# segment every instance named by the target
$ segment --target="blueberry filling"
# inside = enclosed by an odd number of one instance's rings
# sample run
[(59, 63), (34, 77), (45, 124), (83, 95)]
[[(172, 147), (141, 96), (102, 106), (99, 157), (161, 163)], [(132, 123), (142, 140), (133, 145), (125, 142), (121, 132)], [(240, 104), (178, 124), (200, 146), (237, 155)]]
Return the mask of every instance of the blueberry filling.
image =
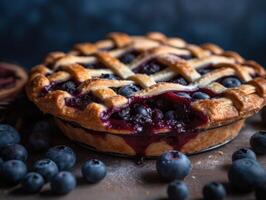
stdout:
[(134, 58), (135, 60), (136, 58), (139, 54), (140, 53), (136, 51), (133, 51), (126, 53), (119, 57), (119, 60), (125, 64), (131, 64), (129, 63), (133, 62)]
[(227, 88), (230, 88), (239, 87), (242, 83), (238, 78), (234, 76), (229, 76), (231, 77), (226, 77), (219, 80), (217, 81), (219, 82), (224, 86)]
[(56, 90), (62, 90), (67, 92), (73, 95), (77, 90), (78, 85), (80, 84), (72, 80), (69, 80), (67, 81), (55, 83), (53, 83), (49, 85), (44, 87), (40, 95), (41, 96), (45, 96), (48, 92)]
[(121, 79), (117, 76), (113, 74), (102, 74), (99, 78), (113, 80), (118, 80)]
[(66, 104), (67, 106), (76, 108), (80, 110), (84, 110), (87, 106), (88, 105), (91, 103), (95, 102), (99, 102), (101, 101), (90, 93), (86, 93), (88, 94), (79, 95), (71, 98), (66, 98)]
[(98, 61), (99, 62), (93, 63), (78, 63), (81, 65), (85, 67), (85, 68), (92, 69), (106, 69), (106, 66), (102, 63)]
[(202, 68), (197, 69), (197, 72), (202, 75), (204, 75), (212, 71), (213, 70), (215, 69), (210, 65)]
[(186, 132), (206, 123), (206, 117), (200, 112), (192, 108), (191, 103), (199, 99), (205, 99), (210, 98), (216, 96), (212, 92), (205, 89), (201, 91), (189, 92), (169, 92), (153, 97), (144, 99), (142, 98), (137, 98), (133, 97), (130, 104), (125, 108), (118, 110), (114, 111), (110, 111), (103, 117), (103, 121), (107, 123), (107, 125), (113, 128), (124, 129), (132, 129), (138, 132), (153, 131), (157, 129), (164, 128), (168, 128), (177, 132)]
[(0, 65), (0, 88), (7, 88), (13, 86), (18, 78), (13, 70), (8, 69), (4, 67), (1, 67)]
[(172, 79), (166, 82), (176, 83), (182, 85), (188, 85), (188, 83), (184, 78), (180, 76), (177, 76)]
[(141, 65), (132, 71), (134, 71), (136, 73), (140, 73), (150, 75), (158, 72), (166, 68), (167, 66), (162, 64), (157, 61), (158, 60), (152, 59), (154, 60), (151, 60)]

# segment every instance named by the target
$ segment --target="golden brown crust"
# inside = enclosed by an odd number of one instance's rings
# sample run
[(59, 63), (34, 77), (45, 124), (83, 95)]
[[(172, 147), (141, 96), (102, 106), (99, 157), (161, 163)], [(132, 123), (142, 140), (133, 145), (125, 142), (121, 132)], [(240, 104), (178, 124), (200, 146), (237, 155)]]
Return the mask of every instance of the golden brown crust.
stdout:
[[(266, 91), (265, 71), (261, 66), (252, 61), (245, 61), (241, 56), (234, 52), (226, 52), (216, 45), (211, 44), (207, 44), (200, 46), (191, 45), (178, 38), (168, 38), (164, 35), (160, 33), (149, 33), (147, 37), (131, 36), (120, 33), (112, 33), (108, 39), (91, 44), (86, 43), (75, 46), (74, 50), (66, 54), (58, 52), (49, 54), (44, 63), (33, 69), (26, 89), (28, 96), (42, 111), (63, 119), (73, 121), (86, 128), (98, 131), (103, 131), (120, 134), (131, 134), (132, 130), (122, 130), (108, 127), (101, 121), (101, 114), (111, 108), (119, 108), (127, 105), (129, 99), (118, 94), (112, 89), (135, 83), (143, 88), (132, 96), (151, 97), (170, 91), (186, 91), (195, 90), (201, 88), (208, 88), (218, 94), (215, 98), (196, 101), (192, 103), (192, 107), (204, 113), (208, 117), (208, 122), (201, 127), (209, 128), (224, 124), (248, 117), (258, 111), (265, 105)], [(99, 98), (104, 103), (91, 103), (81, 110), (67, 106), (65, 100), (72, 97), (70, 93), (59, 90), (51, 91), (44, 95), (40, 95), (43, 88), (48, 86), (55, 82), (60, 82), (71, 79), (82, 83), (77, 88), (83, 94), (90, 93)], [(151, 75), (134, 73), (134, 69), (148, 61), (155, 58), (167, 67), (161, 71)], [(245, 83), (239, 87), (230, 89), (226, 88), (216, 81), (225, 76), (235, 76)], [(131, 64), (124, 64), (117, 58), (130, 50), (135, 50), (142, 52)], [(190, 83), (187, 87), (176, 83), (168, 83), (164, 82), (176, 76), (176, 74), (181, 76)], [(92, 64), (98, 61), (104, 64), (108, 69), (87, 69), (84, 64)], [(109, 80), (99, 79), (99, 76), (104, 73), (118, 75), (122, 80)], [(214, 68), (214, 70), (202, 76), (197, 70), (210, 65)], [(191, 59), (186, 60), (181, 57), (192, 56), (194, 57)], [(102, 50), (108, 48), (112, 50)]]
[(8, 63), (2, 62), (0, 62), (0, 66), (5, 67), (5, 68), (13, 70), (17, 78), (15, 82), (15, 85), (9, 88), (0, 89), (0, 101), (4, 101), (3, 100), (12, 98), (18, 94), (23, 88), (27, 81), (27, 79), (28, 77), (26, 72), (20, 67), (16, 65)]
[[(189, 154), (199, 152), (217, 145), (222, 144), (236, 137), (241, 129), (244, 125), (244, 120), (241, 120), (228, 125), (226, 125), (221, 127), (200, 132), (194, 137), (191, 138), (188, 142), (176, 149), (174, 147), (176, 144), (178, 147), (178, 141), (171, 141), (171, 144), (167, 144), (169, 143), (163, 139), (150, 143), (146, 147), (143, 151), (144, 156), (160, 156), (163, 152), (174, 149)], [(102, 152), (117, 153), (124, 155), (136, 156), (136, 149), (125, 140), (123, 136), (111, 134), (96, 134), (90, 130), (81, 128), (75, 127), (56, 118), (56, 121), (62, 132), (64, 134), (69, 138), (74, 141), (82, 143), (94, 148), (98, 151)]]

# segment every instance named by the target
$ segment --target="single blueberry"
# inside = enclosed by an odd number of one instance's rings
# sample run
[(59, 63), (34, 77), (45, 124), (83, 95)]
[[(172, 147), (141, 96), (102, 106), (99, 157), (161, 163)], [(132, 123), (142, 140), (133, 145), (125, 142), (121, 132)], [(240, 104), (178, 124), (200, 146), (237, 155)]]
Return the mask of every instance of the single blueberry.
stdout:
[(44, 185), (45, 183), (44, 178), (39, 173), (33, 172), (29, 172), (31, 173), (25, 174), (27, 175), (23, 178), (21, 183), (22, 187), (23, 190), (28, 193), (36, 193), (40, 191)]
[(195, 99), (200, 100), (204, 99), (208, 99), (211, 97), (207, 94), (202, 92), (196, 92), (192, 94), (192, 98)]
[(252, 136), (250, 140), (250, 144), (253, 150), (258, 154), (266, 154), (266, 131), (260, 131), (256, 133)]
[(5, 161), (10, 160), (19, 160), (26, 161), (28, 156), (28, 153), (24, 146), (23, 146), (19, 144), (11, 144), (2, 148), (0, 152), (1, 156)]
[(33, 165), (33, 171), (37, 172), (42, 175), (45, 179), (46, 181), (50, 181), (59, 171), (59, 170), (55, 162), (49, 159), (44, 159), (36, 161)]
[(129, 85), (119, 88), (118, 93), (119, 94), (123, 96), (128, 97), (134, 93), (140, 90), (139, 89), (136, 85)]
[(245, 191), (249, 191), (253, 189), (255, 187), (260, 185), (261, 184), (266, 182), (265, 170), (263, 168), (256, 160), (247, 158), (242, 158), (244, 159), (239, 159), (233, 162), (228, 172), (228, 177), (229, 181), (233, 187), (234, 186), (237, 189)]
[(49, 149), (46, 154), (46, 158), (48, 158), (54, 161), (57, 165), (60, 171), (65, 170), (70, 170), (75, 164), (76, 160), (76, 156), (74, 152), (70, 147), (63, 145), (58, 145), (60, 146), (56, 146)]
[(73, 175), (73, 174), (67, 171), (61, 171), (55, 176), (53, 178), (50, 183), (51, 189), (53, 193), (62, 195), (71, 192), (74, 188), (75, 190), (76, 184), (76, 179)]
[(266, 184), (259, 186), (256, 188), (255, 187), (255, 192), (256, 200), (265, 200), (266, 194)]
[(102, 161), (94, 159), (90, 159), (92, 160), (87, 160), (82, 166), (82, 174), (85, 179), (90, 183), (94, 183), (98, 182), (104, 178), (106, 176), (107, 172), (105, 164)]
[(35, 151), (40, 151), (48, 149), (50, 145), (50, 135), (53, 131), (53, 130), (49, 122), (45, 121), (38, 121), (33, 127), (33, 128), (29, 136), (29, 138), (28, 142), (30, 147)]
[(177, 151), (170, 151), (164, 153), (157, 159), (156, 166), (157, 171), (161, 178), (167, 181), (172, 181), (176, 179), (182, 180), (183, 179), (188, 175), (192, 168), (191, 163), (187, 156)]
[(18, 132), (12, 127), (6, 124), (0, 124), (0, 149), (10, 144), (15, 144), (20, 142), (20, 136)]
[(116, 76), (112, 74), (102, 74), (100, 77), (100, 78), (105, 79), (113, 80), (117, 80), (120, 79)]
[(175, 94), (179, 97), (181, 97), (189, 99), (192, 97), (187, 93), (183, 92), (179, 92)]
[(244, 158), (248, 158), (256, 160), (256, 155), (251, 149), (247, 148), (242, 148), (233, 153), (232, 157), (232, 161), (233, 161)]
[(188, 198), (189, 192), (187, 185), (184, 182), (176, 180), (174, 181), (169, 184), (167, 189), (168, 197), (169, 200), (186, 200)]
[(226, 195), (226, 191), (223, 185), (219, 183), (215, 182), (212, 182), (204, 186), (203, 190), (203, 194), (204, 200), (221, 200), (225, 199)]
[(230, 77), (223, 79), (221, 83), (223, 83), (221, 84), (228, 88), (239, 87), (241, 85), (241, 81), (237, 78), (233, 77)]
[(133, 120), (138, 123), (151, 123), (152, 121), (152, 113), (151, 109), (142, 105), (140, 105), (136, 104), (135, 106), (134, 104), (133, 112), (134, 112), (132, 117), (132, 121)]
[(27, 168), (24, 162), (20, 160), (11, 160), (4, 162), (2, 165), (1, 173), (1, 177), (7, 182), (13, 184), (17, 184), (20, 182), (27, 172)]

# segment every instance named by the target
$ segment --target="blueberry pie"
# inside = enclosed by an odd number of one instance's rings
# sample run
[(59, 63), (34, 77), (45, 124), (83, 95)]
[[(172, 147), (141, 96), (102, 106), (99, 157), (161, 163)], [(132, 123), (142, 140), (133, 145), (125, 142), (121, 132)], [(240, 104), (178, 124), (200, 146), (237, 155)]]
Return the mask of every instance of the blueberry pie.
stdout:
[(21, 68), (13, 64), (6, 63), (2, 62), (0, 62), (0, 102), (4, 101), (4, 100), (12, 98), (18, 94), (21, 91), (27, 80), (27, 75), (25, 71)]
[(189, 44), (178, 38), (168, 38), (160, 33), (150, 33), (145, 36), (130, 36), (123, 33), (111, 33), (107, 39), (93, 43), (84, 43), (75, 45), (73, 49), (67, 53), (59, 52), (50, 53), (46, 58), (43, 63), (33, 68), (27, 86), (28, 97), (44, 112), (54, 116), (62, 132), (71, 139), (93, 147), (98, 151), (116, 153), (128, 155), (157, 156), (165, 151), (174, 149), (187, 153), (195, 153), (226, 142), (237, 136), (246, 118), (256, 113), (265, 105), (266, 89), (265, 71), (260, 65), (253, 61), (247, 61), (235, 52), (225, 51), (213, 44), (206, 44), (199, 46)]

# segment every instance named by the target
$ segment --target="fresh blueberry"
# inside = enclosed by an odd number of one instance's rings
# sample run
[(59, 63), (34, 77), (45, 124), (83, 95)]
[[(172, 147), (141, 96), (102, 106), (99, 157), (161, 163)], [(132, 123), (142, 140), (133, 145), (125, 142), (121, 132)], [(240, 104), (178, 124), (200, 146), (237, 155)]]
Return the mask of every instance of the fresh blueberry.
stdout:
[(70, 147), (63, 145), (58, 145), (60, 146), (56, 146), (49, 149), (46, 154), (46, 158), (48, 158), (54, 161), (57, 165), (60, 171), (65, 170), (70, 170), (75, 164), (76, 160), (76, 156), (74, 152)]
[(176, 120), (177, 116), (176, 112), (172, 110), (166, 112), (164, 117), (165, 117), (166, 120)]
[(50, 133), (53, 131), (51, 126), (49, 122), (45, 121), (39, 121), (34, 125), (28, 140), (29, 146), (35, 151), (40, 151), (48, 149), (50, 145)]
[(102, 161), (94, 159), (90, 159), (92, 160), (88, 160), (83, 164), (82, 169), (82, 174), (85, 179), (90, 183), (94, 183), (98, 182), (104, 178), (106, 176), (107, 172), (105, 164)]
[(232, 161), (233, 161), (244, 158), (248, 158), (256, 160), (256, 155), (251, 149), (247, 148), (242, 148), (233, 153), (232, 157)]
[(73, 94), (76, 90), (77, 86), (75, 82), (70, 80), (65, 82), (61, 84), (60, 83), (60, 87), (59, 89), (69, 92), (71, 94)]
[(132, 118), (134, 119), (131, 119), (138, 123), (150, 123), (152, 120), (152, 113), (150, 108), (144, 107), (146, 106), (136, 104), (135, 106), (134, 104), (134, 113)]
[(223, 85), (228, 88), (239, 87), (241, 85), (241, 81), (238, 79), (234, 77), (229, 77), (222, 80), (222, 85)]
[(50, 185), (51, 183), (51, 189), (53, 193), (62, 195), (71, 192), (74, 188), (75, 190), (76, 184), (76, 179), (73, 175), (73, 174), (67, 171), (61, 171), (52, 179)]
[(6, 124), (0, 124), (0, 148), (4, 148), (3, 147), (8, 145), (11, 144), (16, 144), (20, 142), (20, 136), (18, 132), (12, 127)]
[(41, 159), (43, 160), (36, 161), (33, 165), (33, 169), (34, 171), (39, 173), (40, 174), (44, 177), (46, 181), (50, 181), (59, 171), (59, 170), (55, 162), (49, 159)]
[(136, 85), (129, 85), (119, 88), (118, 93), (119, 94), (123, 96), (128, 97), (134, 93), (140, 90), (139, 89)]
[(1, 156), (5, 161), (8, 160), (19, 160), (26, 161), (28, 156), (28, 153), (24, 146), (23, 146), (19, 144), (11, 144), (6, 146), (1, 149)]
[(134, 52), (130, 52), (128, 53), (127, 53), (123, 55), (119, 58), (120, 61), (126, 64), (128, 64), (132, 62), (136, 57), (136, 54)]
[(156, 167), (157, 171), (161, 178), (167, 181), (172, 181), (176, 179), (182, 180), (183, 179), (188, 175), (192, 168), (190, 160), (188, 159), (186, 155), (182, 154), (181, 152), (175, 151), (170, 151), (162, 154), (158, 159), (156, 163)]
[(155, 62), (151, 62), (146, 64), (145, 64), (141, 70), (140, 73), (149, 74), (147, 75), (153, 74), (159, 71), (160, 71), (161, 68), (160, 64), (159, 64)]
[(208, 99), (211, 97), (207, 94), (202, 92), (196, 92), (192, 94), (192, 98), (195, 99), (201, 100), (204, 99)]
[(189, 192), (187, 185), (184, 182), (176, 180), (174, 181), (169, 184), (167, 189), (168, 197), (169, 200), (184, 200), (188, 198)]
[(179, 97), (181, 97), (189, 99), (192, 97), (187, 93), (183, 92), (179, 92), (175, 94)]
[(252, 136), (250, 140), (250, 144), (253, 150), (258, 154), (266, 154), (266, 131), (260, 131), (256, 133)]
[(103, 74), (99, 77), (103, 79), (115, 80), (120, 79), (118, 77), (112, 74)]
[(228, 172), (228, 178), (230, 183), (236, 188), (240, 190), (249, 191), (255, 187), (266, 181), (266, 175), (265, 171), (262, 167), (256, 160), (247, 158), (242, 158), (244, 159), (239, 159), (233, 162)]
[(223, 185), (219, 183), (215, 182), (212, 182), (204, 186), (203, 190), (203, 194), (204, 200), (221, 200), (225, 199), (226, 195), (226, 191)]
[(22, 185), (22, 189), (28, 193), (36, 193), (40, 191), (44, 185), (45, 183), (44, 178), (39, 173), (33, 172), (31, 172), (27, 174), (26, 175), (22, 180), (21, 185)]
[(266, 184), (259, 186), (256, 188), (255, 187), (255, 192), (256, 200), (265, 200), (266, 194)]
[(7, 161), (2, 164), (1, 175), (5, 181), (12, 184), (16, 184), (20, 182), (27, 172), (27, 168), (24, 162), (20, 160), (11, 160)]

